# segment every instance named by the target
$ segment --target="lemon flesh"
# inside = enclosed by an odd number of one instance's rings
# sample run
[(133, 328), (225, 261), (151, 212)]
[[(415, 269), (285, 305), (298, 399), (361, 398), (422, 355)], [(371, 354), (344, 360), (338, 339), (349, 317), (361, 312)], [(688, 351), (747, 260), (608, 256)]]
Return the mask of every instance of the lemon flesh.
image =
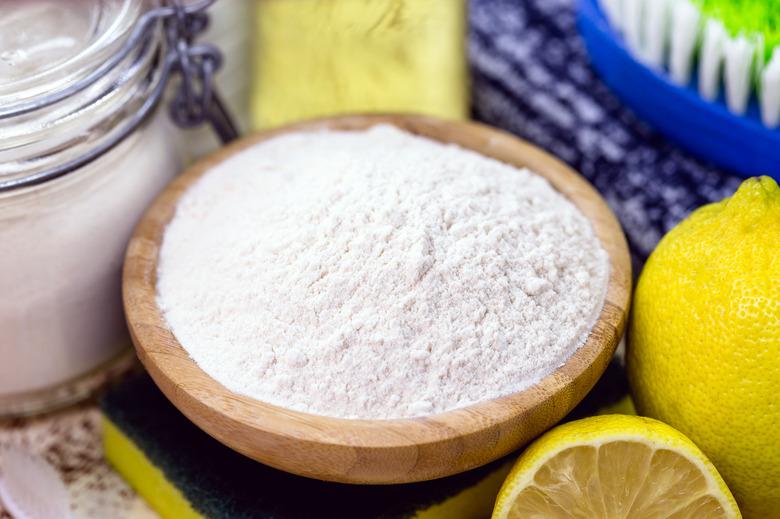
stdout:
[(700, 208), (666, 235), (648, 260), (635, 292), (627, 355), (629, 381), (638, 412), (665, 421), (691, 438), (714, 463), (735, 495), (745, 517), (752, 519), (780, 519), (780, 187), (769, 177), (747, 179), (732, 198)]
[(719, 474), (696, 446), (679, 432), (660, 422), (635, 416), (607, 415), (580, 420), (558, 427), (537, 440), (520, 458), (502, 487), (493, 515), (493, 519), (661, 519), (728, 519), (741, 517), (735, 501)]

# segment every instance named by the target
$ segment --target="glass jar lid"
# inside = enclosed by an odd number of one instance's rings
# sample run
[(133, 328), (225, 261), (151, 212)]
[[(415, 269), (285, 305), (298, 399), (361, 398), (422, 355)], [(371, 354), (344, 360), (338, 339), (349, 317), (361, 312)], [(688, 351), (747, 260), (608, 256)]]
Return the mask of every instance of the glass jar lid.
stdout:
[[(137, 113), (161, 78), (157, 70), (163, 40), (160, 28), (150, 32), (144, 43), (111, 68), (105, 66), (118, 54), (133, 32), (141, 16), (149, 7), (148, 2), (135, 0), (88, 0), (76, 2), (63, 2), (59, 0), (10, 0), (0, 5), (0, 112), (14, 112), (12, 116), (0, 118), (0, 182), (22, 179), (75, 160), (111, 140), (128, 118)], [(99, 78), (85, 88), (70, 92), (72, 85), (104, 69)], [(37, 101), (59, 95), (61, 100), (36, 106)]]
[(195, 42), (195, 38), (207, 27), (208, 18), (205, 11), (215, 0), (82, 0), (75, 2), (56, 0), (9, 0), (0, 2), (0, 194), (44, 183), (76, 170), (110, 150), (139, 127), (152, 112), (162, 96), (169, 75), (174, 73), (181, 77), (170, 107), (174, 122), (186, 128), (209, 122), (224, 142), (235, 138), (237, 133), (212, 84), (213, 75), (221, 64), (221, 53), (213, 45)]
[(129, 0), (99, 0), (72, 2), (63, 2), (59, 0), (11, 0), (0, 3), (0, 86), (0, 98), (4, 105), (10, 99), (16, 102), (33, 98), (44, 93), (50, 93), (65, 87), (81, 77), (97, 64), (114, 54), (121, 43), (128, 36), (140, 14), (143, 2)]

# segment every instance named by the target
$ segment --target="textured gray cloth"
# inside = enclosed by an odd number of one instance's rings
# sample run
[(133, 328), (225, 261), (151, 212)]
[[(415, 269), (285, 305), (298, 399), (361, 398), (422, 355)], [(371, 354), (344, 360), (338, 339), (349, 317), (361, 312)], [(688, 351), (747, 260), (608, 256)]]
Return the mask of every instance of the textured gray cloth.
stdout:
[(469, 49), (474, 93), (473, 107), (476, 118), (519, 135), (556, 155), (588, 178), (604, 196), (621, 221), (629, 241), (637, 265), (641, 264), (664, 234), (696, 207), (731, 195), (741, 179), (691, 157), (640, 122), (603, 84), (589, 65), (587, 55), (577, 30), (574, 0), (471, 0)]

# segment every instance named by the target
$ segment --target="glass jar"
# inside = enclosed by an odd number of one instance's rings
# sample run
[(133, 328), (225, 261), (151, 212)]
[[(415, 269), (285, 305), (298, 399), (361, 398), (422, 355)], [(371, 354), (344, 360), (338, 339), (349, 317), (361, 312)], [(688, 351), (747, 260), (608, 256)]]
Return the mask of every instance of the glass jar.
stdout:
[[(79, 92), (70, 92), (75, 83), (102, 68), (126, 42), (149, 4), (138, 0), (95, 0), (79, 2), (12, 0), (0, 4), (0, 113), (31, 102), (29, 110), (0, 118), (0, 185), (5, 184), (0, 196), (0, 415), (31, 413), (51, 408), (85, 396), (101, 383), (106, 367), (116, 362), (129, 347), (121, 303), (121, 271), (125, 248), (134, 227), (145, 208), (178, 171), (180, 164), (173, 127), (164, 110), (152, 109), (135, 131), (122, 136), (128, 122), (143, 113), (156, 88), (164, 79), (161, 68), (164, 39), (159, 30), (94, 83)], [(57, 178), (31, 180), (47, 171), (91, 155), (97, 158)], [(62, 93), (60, 102), (35, 108), (36, 100)], [(23, 184), (9, 187), (9, 181)]]
[(448, 118), (465, 118), (468, 114), (468, 90), (465, 42), (467, 0), (257, 0), (255, 6), (253, 89), (251, 102), (253, 128), (274, 126), (296, 120), (345, 112), (416, 112)]

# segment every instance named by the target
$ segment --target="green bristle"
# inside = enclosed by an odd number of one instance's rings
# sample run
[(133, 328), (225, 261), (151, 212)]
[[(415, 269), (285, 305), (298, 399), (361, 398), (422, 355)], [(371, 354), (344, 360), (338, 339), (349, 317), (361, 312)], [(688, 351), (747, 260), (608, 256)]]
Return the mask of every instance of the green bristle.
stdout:
[(720, 20), (732, 36), (743, 35), (749, 38), (760, 35), (763, 40), (767, 61), (775, 47), (780, 46), (780, 0), (699, 0), (702, 11), (708, 17)]

